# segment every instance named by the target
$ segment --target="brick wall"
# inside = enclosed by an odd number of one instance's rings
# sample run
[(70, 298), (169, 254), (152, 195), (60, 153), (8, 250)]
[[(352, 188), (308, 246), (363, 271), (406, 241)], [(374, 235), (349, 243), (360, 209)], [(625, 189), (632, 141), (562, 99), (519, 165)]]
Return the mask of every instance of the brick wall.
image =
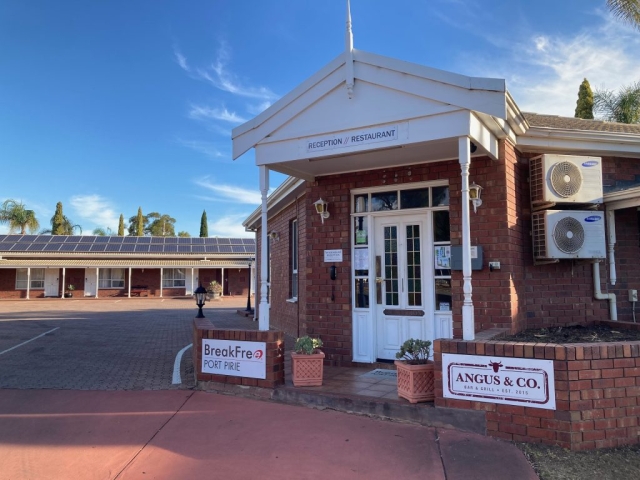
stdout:
[[(226, 384), (268, 388), (273, 388), (284, 383), (284, 334), (280, 331), (272, 331), (224, 330), (214, 328), (213, 324), (206, 318), (200, 319), (195, 318), (193, 325), (193, 346), (192, 350), (195, 376), (197, 382), (214, 382)], [(209, 339), (266, 342), (266, 379), (260, 379), (202, 373), (202, 342), (204, 338)]]
[[(573, 344), (561, 345), (537, 343), (504, 342), (496, 340), (466, 342), (461, 340), (437, 340), (434, 344), (436, 407), (445, 407), (485, 411), (488, 435), (512, 441), (553, 444), (574, 450), (584, 450), (640, 443), (640, 341), (592, 344)], [(442, 353), (468, 354), (490, 357), (493, 362), (500, 357), (509, 357), (553, 360), (554, 368), (556, 399), (556, 411), (519, 406), (443, 398)], [(640, 324), (622, 324), (618, 322), (601, 322), (620, 328), (640, 329)]]

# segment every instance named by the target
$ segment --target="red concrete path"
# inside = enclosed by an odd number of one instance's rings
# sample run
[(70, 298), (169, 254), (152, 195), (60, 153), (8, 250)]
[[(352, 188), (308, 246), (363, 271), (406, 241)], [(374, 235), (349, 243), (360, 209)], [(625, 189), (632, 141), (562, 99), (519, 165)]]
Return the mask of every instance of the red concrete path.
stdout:
[(519, 450), (510, 444), (466, 433), (375, 420), (346, 414), (189, 391), (82, 391), (0, 390), (0, 479), (179, 479), (183, 478), (268, 479), (387, 479), (400, 478), (464, 480), (473, 479), (537, 479)]

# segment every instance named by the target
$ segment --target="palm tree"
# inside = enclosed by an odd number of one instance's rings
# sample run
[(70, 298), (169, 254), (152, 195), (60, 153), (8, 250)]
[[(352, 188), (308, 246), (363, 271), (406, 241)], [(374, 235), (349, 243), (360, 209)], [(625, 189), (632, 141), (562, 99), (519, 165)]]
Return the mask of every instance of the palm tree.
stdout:
[(607, 0), (607, 5), (614, 16), (631, 25), (640, 30), (640, 0)]
[(23, 235), (26, 234), (27, 227), (31, 233), (35, 231), (39, 228), (39, 223), (35, 216), (35, 211), (26, 209), (23, 203), (8, 198), (2, 205), (0, 212), (0, 223), (5, 223), (9, 225), (9, 232), (14, 233), (18, 231)]
[(618, 93), (606, 90), (597, 90), (594, 96), (594, 108), (595, 112), (601, 115), (605, 120), (614, 122), (631, 124), (640, 123), (640, 81), (628, 86), (623, 86)]
[(109, 227), (105, 228), (107, 229), (100, 227), (93, 229), (93, 235), (100, 236), (111, 236), (112, 232), (110, 228)]

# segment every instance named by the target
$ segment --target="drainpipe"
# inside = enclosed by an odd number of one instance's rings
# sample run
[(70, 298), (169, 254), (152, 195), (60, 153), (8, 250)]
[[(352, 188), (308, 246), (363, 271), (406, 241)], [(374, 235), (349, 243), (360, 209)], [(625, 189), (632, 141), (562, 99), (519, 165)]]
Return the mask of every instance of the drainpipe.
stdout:
[(604, 294), (601, 292), (600, 283), (599, 262), (595, 261), (593, 263), (594, 296), (596, 300), (609, 300), (610, 318), (611, 321), (617, 321), (617, 314), (616, 295), (612, 293)]

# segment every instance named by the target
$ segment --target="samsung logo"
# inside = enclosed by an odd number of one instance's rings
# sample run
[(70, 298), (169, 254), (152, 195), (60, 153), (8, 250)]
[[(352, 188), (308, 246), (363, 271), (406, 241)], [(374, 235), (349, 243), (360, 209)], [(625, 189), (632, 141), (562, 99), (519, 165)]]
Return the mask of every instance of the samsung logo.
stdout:
[(602, 217), (597, 215), (593, 215), (585, 218), (585, 221), (588, 222), (596, 222), (601, 220), (602, 218)]
[(581, 164), (583, 165), (581, 166), (586, 167), (593, 167), (598, 165), (600, 163), (596, 161), (588, 161)]

